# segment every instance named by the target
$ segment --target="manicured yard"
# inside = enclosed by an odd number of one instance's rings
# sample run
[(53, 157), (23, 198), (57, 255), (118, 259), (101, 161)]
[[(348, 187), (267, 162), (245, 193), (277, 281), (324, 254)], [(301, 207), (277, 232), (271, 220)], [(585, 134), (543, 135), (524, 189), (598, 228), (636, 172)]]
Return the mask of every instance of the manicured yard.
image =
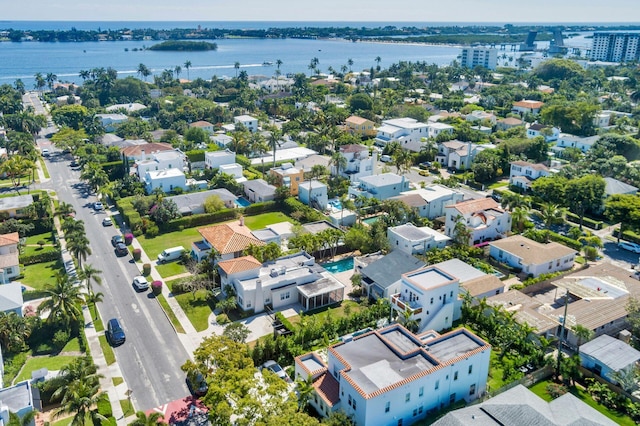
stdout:
[(279, 212), (269, 212), (254, 216), (245, 216), (244, 221), (245, 225), (252, 230), (262, 229), (269, 225), (276, 223), (287, 221), (292, 222), (294, 221), (283, 213)]
[(212, 308), (208, 296), (209, 292), (205, 290), (200, 290), (196, 292), (195, 296), (191, 293), (185, 293), (174, 296), (177, 301), (197, 331), (203, 331), (207, 329), (209, 322), (209, 317), (212, 312)]
[(80, 347), (78, 338), (76, 337), (77, 338), (73, 338), (62, 348), (61, 352), (80, 352)]
[(37, 290), (41, 290), (45, 288), (46, 284), (53, 284), (55, 281), (55, 273), (64, 270), (60, 261), (52, 261), (25, 266), (23, 270), (24, 277), (20, 281), (27, 286)]
[[(333, 306), (330, 308), (324, 308), (306, 313), (305, 316), (307, 317), (312, 315), (316, 317), (318, 322), (324, 321), (329, 314), (333, 320), (338, 318), (348, 316), (345, 310), (350, 311), (349, 316), (362, 309), (359, 304), (350, 300), (343, 300), (341, 304), (337, 306)], [(297, 315), (287, 318), (292, 325), (299, 323), (301, 319), (299, 315)]]
[(188, 252), (191, 248), (191, 242), (203, 239), (197, 230), (199, 228), (187, 228), (182, 231), (177, 231), (159, 235), (153, 238), (147, 238), (144, 236), (137, 237), (144, 250), (151, 260), (156, 259), (158, 254), (160, 254), (164, 249), (179, 246), (183, 246)]
[(503, 379), (503, 369), (501, 364), (497, 361), (498, 355), (497, 351), (492, 350), (490, 357), (490, 364), (489, 375), (487, 384), (489, 392), (495, 391), (500, 388), (506, 384)]
[[(575, 388), (570, 389), (571, 393), (590, 406), (620, 425), (631, 426), (636, 424), (630, 417), (608, 409), (604, 406), (596, 402), (588, 393), (585, 389), (580, 388)], [(546, 391), (546, 386), (553, 381), (545, 380), (533, 385), (530, 390), (546, 401), (550, 401), (553, 399)]]
[(48, 233), (44, 233), (26, 237), (25, 245), (37, 245), (39, 240), (44, 240), (47, 245), (53, 245), (54, 243), (53, 238), (51, 232), (46, 232)]
[(32, 372), (42, 368), (46, 368), (50, 371), (56, 371), (69, 364), (77, 357), (73, 356), (41, 356), (37, 357), (33, 357), (28, 359), (16, 379), (16, 383), (31, 378), (31, 374)]
[(179, 262), (172, 262), (161, 265), (157, 265), (156, 269), (163, 279), (165, 278), (180, 274), (187, 272), (187, 270), (185, 266)]
[(42, 247), (42, 248), (36, 245), (35, 246), (31, 245), (32, 246), (27, 246), (23, 247), (20, 256), (31, 256), (33, 255), (56, 251), (56, 247), (52, 245), (46, 245)]
[(66, 426), (70, 425), (73, 420), (73, 416), (70, 416), (56, 421), (52, 423), (51, 422), (51, 426)]
[(489, 185), (488, 188), (489, 189), (495, 189), (499, 188), (506, 187), (509, 185), (509, 181), (507, 180), (500, 180)]

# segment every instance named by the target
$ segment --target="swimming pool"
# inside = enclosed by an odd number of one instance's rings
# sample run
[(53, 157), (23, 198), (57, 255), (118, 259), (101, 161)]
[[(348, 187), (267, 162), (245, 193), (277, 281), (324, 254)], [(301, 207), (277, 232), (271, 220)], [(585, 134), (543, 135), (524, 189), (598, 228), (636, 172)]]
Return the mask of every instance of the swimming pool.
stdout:
[(380, 216), (373, 216), (375, 217), (370, 217), (362, 220), (362, 222), (370, 226), (377, 222), (379, 220)]
[(338, 210), (342, 210), (342, 205), (341, 201), (336, 199), (337, 200), (333, 200), (329, 201), (329, 205), (330, 205), (334, 208)]
[(252, 204), (247, 200), (245, 198), (239, 197), (241, 198), (238, 198), (234, 201), (237, 206), (240, 207), (246, 207)]
[(334, 274), (343, 272), (351, 270), (354, 268), (354, 261), (352, 257), (350, 257), (334, 262), (332, 262), (321, 265), (329, 272)]

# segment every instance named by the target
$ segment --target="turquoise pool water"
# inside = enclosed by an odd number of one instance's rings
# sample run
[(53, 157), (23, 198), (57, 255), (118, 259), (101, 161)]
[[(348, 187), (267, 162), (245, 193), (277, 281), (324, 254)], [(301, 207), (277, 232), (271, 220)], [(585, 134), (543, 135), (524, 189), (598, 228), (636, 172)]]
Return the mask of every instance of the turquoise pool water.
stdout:
[(334, 274), (354, 269), (354, 261), (352, 257), (348, 257), (339, 261), (327, 263), (322, 265), (326, 270)]
[(370, 226), (372, 225), (379, 220), (379, 216), (374, 216), (376, 217), (370, 217), (362, 220), (363, 223), (365, 223)]
[(246, 207), (250, 205), (251, 203), (247, 200), (241, 197), (235, 200), (235, 204), (239, 207)]
[(340, 200), (333, 200), (328, 202), (330, 203), (329, 204), (334, 207), (334, 208), (338, 210), (342, 210), (342, 205)]

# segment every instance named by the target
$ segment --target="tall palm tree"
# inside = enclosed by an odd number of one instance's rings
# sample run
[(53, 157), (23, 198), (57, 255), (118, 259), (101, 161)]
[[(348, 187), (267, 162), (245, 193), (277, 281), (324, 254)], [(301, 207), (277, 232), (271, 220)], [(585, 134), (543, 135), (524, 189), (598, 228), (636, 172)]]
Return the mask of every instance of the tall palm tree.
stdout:
[(235, 61), (237, 62), (234, 63), (235, 74), (236, 74), (235, 76), (237, 79), (238, 75), (238, 71), (240, 67), (240, 62)]
[(393, 160), (394, 164), (397, 169), (398, 174), (402, 175), (409, 171), (411, 167), (412, 163), (412, 157), (409, 151), (402, 149), (394, 153)]
[(30, 426), (35, 423), (35, 418), (38, 412), (37, 410), (33, 410), (21, 416), (11, 411), (9, 413), (9, 421), (6, 426)]
[(52, 413), (55, 419), (67, 414), (75, 414), (71, 422), (71, 426), (85, 426), (88, 422), (94, 424), (100, 424), (108, 419), (98, 412), (98, 403), (109, 400), (106, 392), (101, 392), (99, 384), (91, 384), (84, 381), (74, 381), (68, 388), (59, 408)]
[(529, 216), (529, 210), (525, 207), (517, 207), (511, 212), (512, 222), (512, 227), (516, 229), (521, 233), (524, 228), (524, 224), (527, 220)]
[(68, 325), (79, 322), (82, 317), (81, 306), (84, 301), (80, 293), (80, 288), (74, 285), (64, 273), (58, 273), (54, 284), (46, 286), (44, 292), (47, 298), (40, 305), (37, 312), (49, 312), (48, 321), (53, 322), (59, 321), (63, 324)]
[(438, 152), (438, 149), (434, 140), (430, 138), (425, 138), (422, 142), (421, 148), (420, 149), (420, 153), (424, 155), (427, 161), (434, 161), (435, 157)]
[(577, 344), (577, 353), (579, 356), (579, 348), (583, 342), (587, 342), (593, 338), (593, 331), (584, 326), (580, 324), (576, 324), (573, 328), (573, 332), (578, 339)]
[(138, 75), (142, 76), (146, 82), (147, 75), (148, 76), (150, 75), (150, 71), (146, 65), (142, 63), (140, 63), (137, 70)]
[(61, 224), (61, 228), (64, 234), (68, 237), (71, 235), (79, 233), (84, 234), (85, 232), (84, 222), (81, 220), (76, 220), (70, 217), (66, 217)]
[(148, 415), (141, 411), (137, 411), (136, 414), (136, 418), (133, 422), (129, 423), (129, 426), (160, 426), (166, 424), (161, 420), (165, 418), (161, 413), (157, 412), (153, 412)]
[(191, 68), (192, 64), (190, 60), (186, 60), (188, 61), (185, 61), (184, 66), (187, 71), (187, 79), (189, 79), (190, 81), (189, 70)]
[(45, 79), (49, 88), (50, 92), (51, 90), (52, 92), (54, 83), (57, 81), (57, 75), (53, 73), (47, 73)]
[(83, 268), (80, 273), (80, 277), (85, 280), (86, 289), (89, 295), (93, 294), (92, 282), (101, 285), (102, 283), (102, 278), (98, 275), (102, 273), (102, 271), (95, 268), (90, 264), (86, 264)]
[(0, 312), (0, 349), (6, 353), (16, 353), (23, 349), (26, 341), (30, 337), (32, 329), (32, 324), (27, 319), (20, 316), (13, 312)]
[(178, 65), (174, 67), (174, 71), (176, 76), (176, 80), (180, 79), (179, 78), (180, 73), (181, 75), (182, 70), (181, 66)]
[(380, 68), (381, 58), (380, 56), (376, 56), (375, 61), (377, 64), (377, 70), (381, 69)]
[(69, 385), (77, 381), (82, 381), (94, 385), (98, 385), (101, 378), (105, 377), (97, 372), (97, 367), (90, 356), (85, 356), (76, 358), (68, 364), (64, 366), (56, 377), (48, 381), (44, 385), (46, 389), (54, 389), (51, 399), (57, 401), (63, 399), (69, 389)]
[(281, 139), (283, 135), (282, 131), (276, 126), (270, 126), (269, 131), (270, 133), (267, 139), (270, 147), (273, 152), (273, 167), (277, 166), (276, 165), (276, 150), (281, 144)]
[(34, 86), (34, 87), (42, 96), (42, 90), (46, 85), (46, 81), (42, 74), (38, 72), (34, 76), (35, 81)]
[(332, 154), (329, 163), (330, 166), (335, 167), (336, 171), (336, 176), (340, 176), (340, 172), (346, 168), (347, 166), (347, 160), (345, 156), (341, 154), (338, 150)]
[(82, 261), (86, 259), (88, 255), (92, 254), (89, 244), (88, 238), (83, 234), (72, 234), (70, 238), (67, 239), (67, 248), (70, 253), (75, 256), (79, 267), (82, 268)]
[(313, 383), (313, 376), (308, 375), (306, 379), (298, 378), (295, 382), (296, 393), (298, 397), (298, 407), (299, 411), (303, 411), (306, 407), (309, 401), (314, 390)]

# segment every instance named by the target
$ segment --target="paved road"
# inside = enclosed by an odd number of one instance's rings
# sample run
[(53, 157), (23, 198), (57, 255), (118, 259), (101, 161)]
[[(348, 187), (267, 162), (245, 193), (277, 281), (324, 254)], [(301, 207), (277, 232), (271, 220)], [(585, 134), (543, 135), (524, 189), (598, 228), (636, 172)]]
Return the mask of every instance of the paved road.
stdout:
[[(179, 368), (188, 358), (187, 354), (157, 301), (150, 297), (150, 293), (136, 293), (131, 284), (133, 277), (139, 274), (138, 266), (134, 264), (130, 256), (117, 258), (110, 243), (111, 236), (118, 233), (117, 227), (102, 227), (101, 222), (106, 212), (94, 212), (92, 206), (95, 196), (88, 194), (85, 185), (79, 181), (79, 171), (70, 169), (70, 157), (54, 150), (47, 163), (52, 180), (41, 186), (56, 190), (59, 200), (72, 204), (76, 211), (76, 218), (85, 222), (86, 234), (91, 243), (92, 255), (85, 261), (102, 271), (103, 284), (95, 290), (104, 293), (104, 301), (98, 307), (105, 324), (109, 318), (119, 318), (125, 330), (127, 339), (126, 343), (115, 349), (117, 360), (129, 389), (133, 391), (131, 397), (136, 409), (144, 411), (188, 395), (184, 374)], [(126, 395), (120, 395), (121, 399), (126, 399)]]

